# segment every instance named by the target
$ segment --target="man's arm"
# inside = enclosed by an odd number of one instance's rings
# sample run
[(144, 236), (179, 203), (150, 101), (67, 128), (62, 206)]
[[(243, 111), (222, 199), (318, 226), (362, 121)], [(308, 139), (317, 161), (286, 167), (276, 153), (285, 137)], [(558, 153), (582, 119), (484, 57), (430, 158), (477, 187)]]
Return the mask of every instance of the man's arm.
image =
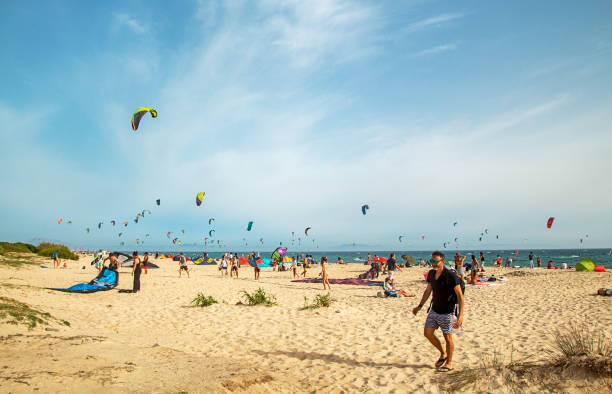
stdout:
[(429, 282), (425, 290), (421, 299), (421, 301), (418, 306), (413, 309), (413, 313), (415, 316), (418, 312), (423, 306), (431, 294), (432, 288), (430, 283)]
[(463, 319), (464, 301), (463, 293), (462, 293), (460, 285), (456, 285), (454, 289), (455, 292), (457, 296), (457, 303), (459, 307), (458, 315), (458, 326), (461, 327)]

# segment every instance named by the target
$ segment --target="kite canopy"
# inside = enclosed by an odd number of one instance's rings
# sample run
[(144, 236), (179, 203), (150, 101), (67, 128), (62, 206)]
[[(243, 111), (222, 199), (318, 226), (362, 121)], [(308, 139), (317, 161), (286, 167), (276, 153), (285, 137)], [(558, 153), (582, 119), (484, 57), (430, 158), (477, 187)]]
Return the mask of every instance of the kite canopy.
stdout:
[(308, 236), (308, 232), (311, 228), (312, 227), (307, 227), (304, 232), (306, 236)]
[(590, 272), (594, 271), (595, 267), (595, 264), (591, 259), (585, 258), (582, 261), (577, 264), (576, 265), (575, 270), (581, 272)]
[(160, 206), (161, 201), (159, 200), (161, 199), (157, 199), (156, 202), (157, 206)]
[(68, 288), (52, 288), (55, 290), (67, 292), (84, 293), (90, 293), (99, 291), (103, 291), (112, 289), (116, 287), (118, 283), (118, 273), (107, 268), (104, 268), (97, 277), (88, 283), (82, 283), (74, 285)]
[(366, 210), (369, 210), (369, 205), (366, 204), (361, 207), (362, 213), (364, 215), (366, 215)]
[(457, 227), (455, 226), (459, 223), (456, 221), (453, 223), (453, 227)]
[(547, 222), (547, 227), (549, 230), (552, 226), (555, 219), (554, 217), (550, 217)]
[(132, 120), (132, 130), (136, 131), (143, 116), (148, 112), (150, 112), (152, 117), (155, 118), (157, 117), (157, 112), (155, 109), (143, 107), (137, 110), (133, 115)]
[(208, 223), (210, 226), (215, 219), (214, 218), (210, 218), (208, 222)]
[(63, 219), (64, 218), (59, 218), (57, 221), (58, 224), (62, 224), (61, 223)]
[(203, 199), (205, 195), (205, 192), (201, 192), (196, 195), (196, 205), (199, 206), (202, 204)]
[(282, 257), (286, 254), (287, 250), (287, 248), (282, 247), (278, 247), (272, 254), (271, 259), (274, 261), (281, 261)]
[(249, 221), (247, 227), (247, 231), (251, 231), (253, 225), (253, 221)]
[(212, 237), (212, 234), (216, 231), (213, 229), (212, 228), (209, 232), (209, 236)]

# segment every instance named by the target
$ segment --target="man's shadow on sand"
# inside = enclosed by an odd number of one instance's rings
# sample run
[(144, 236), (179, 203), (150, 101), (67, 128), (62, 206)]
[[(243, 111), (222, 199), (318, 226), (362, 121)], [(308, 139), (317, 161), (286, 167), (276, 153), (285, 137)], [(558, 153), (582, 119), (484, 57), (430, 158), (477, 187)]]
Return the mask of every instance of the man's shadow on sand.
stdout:
[(288, 351), (282, 351), (268, 352), (255, 350), (254, 353), (265, 356), (285, 356), (299, 359), (300, 360), (323, 360), (321, 361), (344, 364), (351, 366), (385, 367), (403, 368), (424, 369), (422, 368), (432, 369), (432, 366), (427, 364), (405, 364), (394, 362), (359, 361), (349, 358), (345, 358), (332, 354), (326, 354), (314, 352)]

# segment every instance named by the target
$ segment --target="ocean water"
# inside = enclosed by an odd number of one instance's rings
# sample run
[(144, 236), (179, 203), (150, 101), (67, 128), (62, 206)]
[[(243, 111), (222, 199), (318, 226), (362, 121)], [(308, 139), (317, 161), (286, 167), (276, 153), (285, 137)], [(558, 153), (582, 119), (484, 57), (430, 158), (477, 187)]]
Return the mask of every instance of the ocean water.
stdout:
[[(551, 259), (558, 268), (562, 262), (566, 262), (569, 266), (574, 266), (584, 258), (592, 259), (597, 265), (602, 265), (608, 269), (612, 269), (612, 254), (610, 249), (537, 249), (529, 250), (520, 250), (517, 258), (515, 250), (483, 250), (486, 261), (485, 266), (491, 266), (493, 261), (499, 254), (504, 260), (510, 255), (514, 261), (513, 265), (529, 266), (528, 257), (530, 250), (537, 257), (541, 258), (543, 268)], [(289, 251), (287, 256), (294, 257), (298, 254), (311, 254), (317, 262), (324, 256), (328, 256), (328, 261), (334, 264), (340, 256), (346, 263), (364, 263), (367, 259), (367, 252), (328, 251), (324, 252), (318, 251), (305, 251), (293, 252)], [(403, 262), (400, 256), (404, 254), (409, 254), (417, 261), (422, 258), (426, 260), (430, 258), (432, 251), (371, 251), (371, 256), (380, 256), (388, 258), (391, 253), (395, 253), (398, 262)], [(473, 254), (478, 257), (480, 250), (458, 250), (462, 254), (468, 256), (466, 262), (470, 261), (469, 255)], [(445, 252), (447, 261), (452, 262), (456, 250)], [(220, 258), (224, 252), (207, 252), (211, 258)], [(188, 257), (194, 257), (203, 253), (196, 251), (183, 252)], [(273, 251), (267, 252), (259, 252), (262, 257), (270, 257)], [(171, 255), (178, 254), (178, 252), (160, 252)], [(249, 251), (232, 251), (239, 254), (251, 252)]]

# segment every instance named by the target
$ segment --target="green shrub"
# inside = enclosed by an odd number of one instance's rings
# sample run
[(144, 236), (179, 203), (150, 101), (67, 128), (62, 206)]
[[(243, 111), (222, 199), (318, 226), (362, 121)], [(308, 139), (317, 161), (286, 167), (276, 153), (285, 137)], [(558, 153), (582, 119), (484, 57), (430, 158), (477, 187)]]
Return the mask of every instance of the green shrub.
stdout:
[(0, 253), (12, 252), (27, 253), (37, 253), (37, 248), (33, 245), (19, 242), (15, 243), (4, 242), (0, 242)]
[(333, 301), (331, 297), (330, 293), (328, 293), (324, 295), (317, 295), (314, 300), (314, 304), (308, 304), (308, 299), (305, 295), (304, 300), (304, 305), (303, 309), (317, 309), (323, 307), (329, 307), (332, 303)]
[(270, 306), (277, 305), (276, 299), (273, 295), (267, 294), (263, 288), (258, 288), (255, 292), (251, 294), (244, 290), (242, 292), (242, 296), (246, 302), (245, 303), (252, 306), (255, 305), (261, 305)]
[(78, 260), (78, 256), (72, 252), (69, 248), (63, 245), (48, 243), (41, 243), (38, 247), (38, 255), (47, 257), (51, 257), (54, 252), (57, 252), (59, 257), (63, 259)]
[(46, 325), (53, 321), (66, 326), (70, 326), (70, 323), (66, 321), (57, 319), (46, 312), (42, 312), (32, 308), (27, 304), (21, 302), (11, 298), (0, 296), (0, 320), (5, 321), (10, 324), (22, 324), (27, 325), (30, 329), (35, 327), (39, 324)]
[(195, 306), (200, 307), (207, 307), (211, 305), (219, 303), (211, 296), (206, 296), (202, 293), (201, 292), (197, 294), (197, 295), (192, 301), (191, 303)]

